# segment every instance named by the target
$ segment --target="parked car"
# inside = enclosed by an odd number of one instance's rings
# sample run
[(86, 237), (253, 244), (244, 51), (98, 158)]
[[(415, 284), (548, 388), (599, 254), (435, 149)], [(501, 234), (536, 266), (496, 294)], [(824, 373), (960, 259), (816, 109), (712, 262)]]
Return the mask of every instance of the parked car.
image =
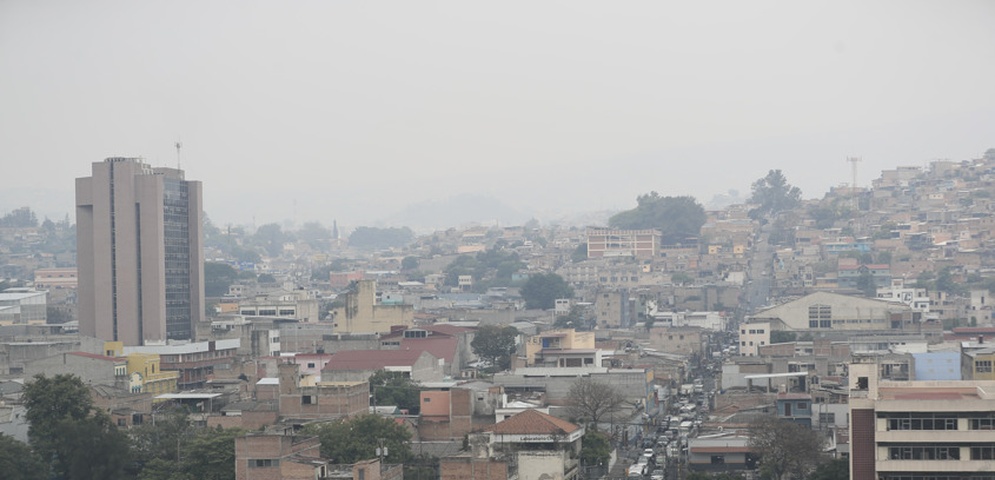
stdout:
[(665, 480), (665, 474), (664, 470), (660, 469), (657, 469), (652, 472), (650, 476), (650, 480)]

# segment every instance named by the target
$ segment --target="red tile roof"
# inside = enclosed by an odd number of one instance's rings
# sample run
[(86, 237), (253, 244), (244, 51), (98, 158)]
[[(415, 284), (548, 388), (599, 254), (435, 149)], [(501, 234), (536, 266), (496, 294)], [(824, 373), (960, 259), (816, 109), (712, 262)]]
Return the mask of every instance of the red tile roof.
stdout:
[(420, 349), (412, 349), (408, 350), (354, 350), (335, 352), (322, 370), (378, 370), (390, 366), (412, 366), (425, 351)]
[(538, 411), (533, 409), (528, 409), (513, 416), (494, 425), (492, 432), (497, 434), (536, 435), (568, 434), (573, 432), (580, 428), (576, 425), (561, 419)]

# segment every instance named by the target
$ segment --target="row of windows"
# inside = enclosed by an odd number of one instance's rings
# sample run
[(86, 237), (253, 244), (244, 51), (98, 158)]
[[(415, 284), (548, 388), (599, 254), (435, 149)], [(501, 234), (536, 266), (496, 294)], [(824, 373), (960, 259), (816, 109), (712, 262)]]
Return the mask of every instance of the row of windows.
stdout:
[(888, 430), (957, 430), (957, 418), (888, 418)]
[(980, 373), (992, 373), (992, 360), (980, 360), (975, 362), (975, 372)]
[(995, 430), (995, 414), (963, 413), (930, 413), (912, 413), (884, 414), (879, 417), (888, 419), (888, 430), (957, 430), (958, 418), (968, 419), (968, 430)]
[(921, 445), (920, 446), (889, 447), (889, 458), (893, 460), (960, 460), (960, 448), (956, 446)]

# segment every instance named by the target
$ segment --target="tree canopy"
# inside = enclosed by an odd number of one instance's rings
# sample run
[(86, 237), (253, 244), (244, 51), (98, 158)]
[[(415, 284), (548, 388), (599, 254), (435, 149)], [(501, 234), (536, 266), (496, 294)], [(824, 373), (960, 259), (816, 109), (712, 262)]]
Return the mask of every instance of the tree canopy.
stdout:
[(781, 480), (785, 478), (806, 478), (824, 458), (823, 453), (824, 440), (818, 432), (796, 423), (766, 415), (757, 418), (751, 425), (749, 443), (750, 449), (761, 457), (761, 473), (774, 480)]
[(45, 465), (31, 450), (28, 445), (11, 437), (0, 434), (0, 477), (9, 480), (43, 480), (47, 478)]
[(38, 226), (38, 220), (36, 214), (28, 207), (21, 207), (10, 212), (0, 218), (0, 227), (27, 228)]
[(394, 405), (401, 409), (408, 410), (410, 414), (418, 415), (420, 408), (419, 394), (420, 390), (419, 384), (410, 378), (405, 376), (400, 372), (389, 372), (385, 370), (377, 370), (369, 379), (371, 394), (377, 405)]
[(205, 294), (208, 297), (220, 297), (228, 293), (229, 287), (238, 281), (238, 272), (230, 265), (226, 263), (216, 262), (204, 262), (204, 272)]
[(570, 415), (587, 422), (595, 429), (607, 416), (621, 411), (624, 406), (625, 398), (618, 390), (614, 389), (611, 385), (587, 378), (582, 378), (572, 384), (567, 396), (567, 404)]
[(657, 192), (653, 191), (648, 194), (637, 196), (637, 206), (633, 209), (614, 214), (609, 220), (609, 225), (615, 228), (626, 229), (659, 229), (662, 234), (663, 244), (674, 244), (698, 237), (707, 217), (701, 204), (693, 196), (661, 197)]
[(555, 305), (555, 300), (566, 298), (573, 298), (574, 294), (573, 288), (569, 286), (562, 277), (554, 273), (539, 273), (531, 275), (520, 289), (520, 294), (526, 303), (526, 308), (531, 309), (552, 309)]
[(578, 305), (574, 305), (566, 315), (561, 315), (557, 317), (554, 323), (554, 328), (571, 328), (580, 331), (587, 331), (592, 330), (596, 323), (596, 319), (592, 316), (587, 314), (584, 308)]
[(791, 210), (801, 204), (801, 190), (797, 187), (790, 185), (780, 169), (771, 171), (764, 177), (755, 181), (752, 185), (752, 193), (749, 202), (758, 206), (750, 212), (751, 218), (757, 219), (767, 216), (772, 216), (784, 211)]
[(482, 291), (491, 286), (507, 286), (511, 284), (512, 274), (522, 269), (525, 265), (514, 251), (493, 248), (473, 255), (462, 255), (453, 260), (444, 270), (446, 285), (457, 286), (459, 275), (471, 275), (478, 290)]
[(130, 451), (127, 436), (116, 428), (106, 414), (94, 408), (89, 391), (80, 378), (72, 375), (57, 375), (53, 377), (37, 375), (24, 387), (23, 400), (27, 410), (26, 417), (30, 424), (28, 435), (31, 447), (41, 460), (48, 465), (53, 476), (73, 480), (97, 478), (113, 480), (124, 476), (124, 468), (129, 463)]
[(583, 466), (599, 466), (606, 465), (611, 455), (612, 449), (609, 436), (596, 430), (587, 430), (582, 439), (582, 447), (580, 453), (580, 459)]
[(519, 332), (514, 326), (484, 325), (477, 330), (471, 343), (471, 347), (474, 353), (483, 360), (490, 363), (492, 369), (503, 370), (510, 368), (511, 358), (517, 351), (517, 339)]
[(385, 463), (402, 463), (411, 458), (412, 454), (408, 441), (412, 438), (410, 432), (389, 418), (368, 414), (341, 421), (309, 425), (305, 431), (319, 437), (321, 443), (320, 452), (322, 457), (327, 458), (338, 464), (351, 464), (361, 460), (376, 458), (376, 452), (381, 440), (388, 450), (388, 454), (385, 459)]

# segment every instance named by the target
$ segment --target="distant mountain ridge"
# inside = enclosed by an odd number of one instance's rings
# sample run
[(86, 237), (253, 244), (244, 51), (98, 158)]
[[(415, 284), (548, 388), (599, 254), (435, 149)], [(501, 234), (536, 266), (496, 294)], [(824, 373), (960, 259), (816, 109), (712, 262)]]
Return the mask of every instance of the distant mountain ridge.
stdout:
[(512, 207), (492, 196), (475, 194), (460, 194), (441, 200), (432, 200), (411, 204), (400, 211), (385, 218), (379, 223), (390, 225), (404, 225), (416, 230), (439, 229), (472, 225), (521, 225), (528, 221), (532, 215)]

